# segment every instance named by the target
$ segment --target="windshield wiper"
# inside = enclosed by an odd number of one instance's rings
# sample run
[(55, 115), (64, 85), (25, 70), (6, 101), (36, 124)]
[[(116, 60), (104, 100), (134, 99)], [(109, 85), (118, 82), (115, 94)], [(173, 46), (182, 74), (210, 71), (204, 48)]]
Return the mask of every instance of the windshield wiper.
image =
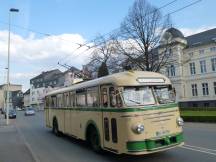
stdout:
[(137, 104), (142, 104), (140, 102), (129, 99), (128, 100)]

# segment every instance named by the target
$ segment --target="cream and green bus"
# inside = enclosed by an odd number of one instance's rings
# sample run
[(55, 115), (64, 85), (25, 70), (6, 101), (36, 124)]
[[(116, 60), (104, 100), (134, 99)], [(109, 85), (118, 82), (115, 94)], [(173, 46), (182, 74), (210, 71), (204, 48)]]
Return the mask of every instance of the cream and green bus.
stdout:
[(66, 134), (75, 138), (87, 141), (95, 151), (103, 150), (107, 150), (117, 154), (125, 154), (140, 155), (162, 151), (183, 145), (183, 133), (182, 131), (183, 121), (180, 116), (179, 109), (175, 101), (175, 92), (172, 87), (170, 80), (162, 74), (152, 72), (136, 71), (128, 71), (110, 75), (89, 81), (80, 83), (53, 91), (47, 94), (45, 98), (45, 118), (47, 127), (52, 128), (53, 132), (57, 135), (60, 133)]

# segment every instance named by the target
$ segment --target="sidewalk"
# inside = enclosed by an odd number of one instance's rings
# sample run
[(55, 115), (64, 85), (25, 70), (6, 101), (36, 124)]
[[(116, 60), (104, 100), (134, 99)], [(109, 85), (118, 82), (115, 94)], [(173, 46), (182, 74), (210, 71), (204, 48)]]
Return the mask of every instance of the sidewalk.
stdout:
[(17, 129), (13, 123), (13, 120), (9, 121), (12, 123), (10, 125), (6, 125), (6, 120), (2, 117), (4, 116), (0, 115), (0, 162), (35, 162), (35, 161), (30, 151), (26, 145), (24, 140), (23, 139), (20, 135)]

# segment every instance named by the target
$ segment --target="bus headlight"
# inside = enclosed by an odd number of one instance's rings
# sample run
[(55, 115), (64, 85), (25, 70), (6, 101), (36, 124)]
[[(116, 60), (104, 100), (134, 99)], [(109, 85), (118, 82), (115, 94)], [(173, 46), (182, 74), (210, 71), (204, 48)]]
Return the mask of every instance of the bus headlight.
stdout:
[(183, 126), (184, 124), (184, 122), (182, 118), (180, 116), (179, 118), (178, 116), (177, 121), (178, 126)]
[(144, 125), (143, 124), (139, 124), (135, 126), (131, 129), (135, 132), (133, 133), (140, 134), (143, 132), (144, 132)]

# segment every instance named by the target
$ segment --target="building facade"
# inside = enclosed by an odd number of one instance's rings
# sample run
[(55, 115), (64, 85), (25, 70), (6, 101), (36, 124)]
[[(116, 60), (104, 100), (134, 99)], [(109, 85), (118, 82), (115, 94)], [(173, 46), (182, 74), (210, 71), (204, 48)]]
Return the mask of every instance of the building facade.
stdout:
[(35, 77), (30, 80), (30, 92), (29, 99), (30, 105), (38, 110), (43, 110), (44, 106), (44, 99), (46, 94), (51, 91), (62, 87), (69, 86), (82, 80), (83, 79), (79, 78), (78, 73), (79, 70), (73, 67), (72, 68), (64, 72), (59, 71), (61, 70), (56, 69), (49, 71), (43, 72), (39, 75)]
[(43, 72), (39, 75), (35, 77), (30, 80), (30, 105), (36, 109), (38, 110), (42, 110), (44, 106), (44, 96), (50, 91), (58, 87), (60, 87), (64, 85), (64, 80), (62, 76), (63, 76), (61, 71), (57, 69), (54, 70)]
[[(10, 84), (9, 87), (9, 109), (12, 109), (18, 107), (22, 107), (22, 85)], [(7, 84), (2, 84), (4, 85), (0, 85), (0, 108), (4, 109), (6, 108), (7, 96), (6, 98), (7, 94)]]
[(171, 60), (176, 60), (169, 65), (164, 68), (161, 72), (168, 76), (171, 80), (173, 84), (176, 91), (177, 96), (177, 100), (181, 107), (216, 107), (216, 29), (213, 29), (196, 34), (186, 37), (178, 30), (174, 28), (170, 28), (164, 33), (164, 38), (169, 39), (169, 43), (171, 44), (171, 48), (169, 56)]
[(23, 95), (24, 108), (31, 106), (30, 105), (30, 89), (28, 89)]

